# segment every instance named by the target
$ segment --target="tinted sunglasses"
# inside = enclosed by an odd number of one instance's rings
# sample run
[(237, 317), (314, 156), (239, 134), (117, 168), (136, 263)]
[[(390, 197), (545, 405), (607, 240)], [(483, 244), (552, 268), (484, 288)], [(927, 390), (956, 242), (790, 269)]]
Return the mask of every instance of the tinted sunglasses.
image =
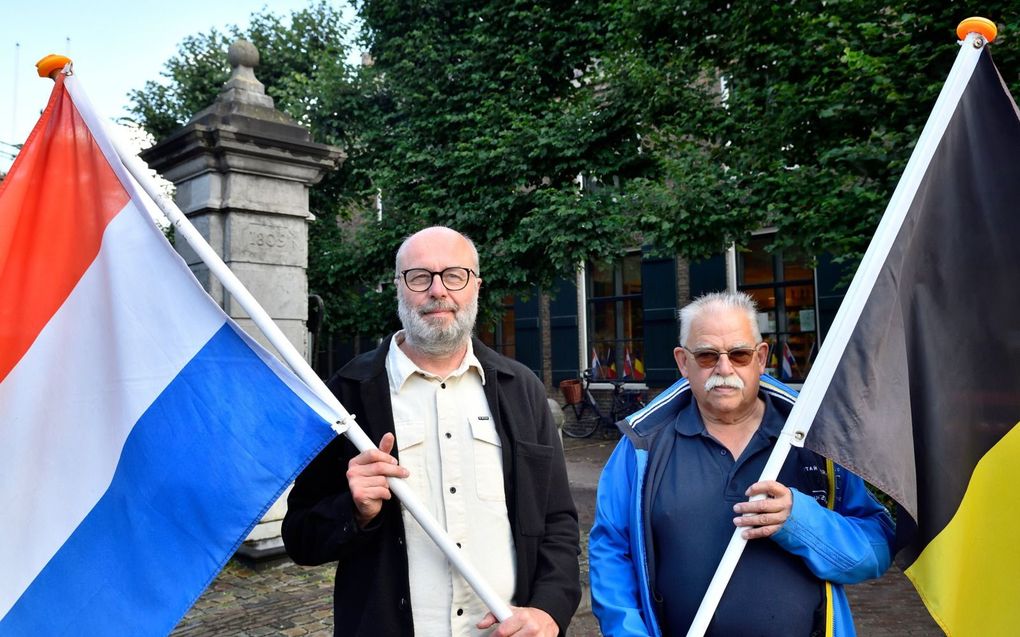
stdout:
[(691, 350), (685, 346), (680, 346), (692, 355), (699, 366), (706, 369), (715, 367), (718, 363), (721, 356), (725, 355), (733, 366), (738, 367), (748, 366), (754, 359), (757, 349), (748, 347), (740, 348), (736, 348), (726, 351), (720, 351), (712, 349), (707, 349)]

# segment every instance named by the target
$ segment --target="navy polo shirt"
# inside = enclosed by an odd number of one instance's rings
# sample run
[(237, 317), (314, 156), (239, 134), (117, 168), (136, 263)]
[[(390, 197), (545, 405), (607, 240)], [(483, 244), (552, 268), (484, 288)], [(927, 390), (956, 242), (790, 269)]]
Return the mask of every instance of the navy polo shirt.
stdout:
[[(651, 519), (656, 595), (661, 599), (660, 618), (666, 635), (686, 634), (733, 531), (734, 504), (747, 500), (745, 490), (758, 479), (785, 420), (765, 393), (759, 394), (766, 404), (762, 422), (738, 459), (706, 431), (695, 401), (676, 418), (672, 449), (664, 449), (652, 469)], [(706, 635), (780, 637), (810, 636), (824, 622), (824, 584), (809, 571), (802, 559), (787, 552), (766, 537), (748, 542)], [(786, 486), (825, 499), (824, 461), (814, 453), (791, 453), (778, 478)], [(661, 442), (669, 445), (668, 435)]]

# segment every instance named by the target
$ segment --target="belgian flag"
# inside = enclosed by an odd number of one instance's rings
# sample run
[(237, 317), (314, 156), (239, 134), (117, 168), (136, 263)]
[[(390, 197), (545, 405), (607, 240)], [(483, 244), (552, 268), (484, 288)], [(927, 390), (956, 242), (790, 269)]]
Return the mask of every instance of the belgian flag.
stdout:
[(916, 531), (897, 557), (934, 618), (949, 635), (1020, 635), (1020, 415), (1020, 115), (985, 46), (989, 36), (967, 35), (958, 58), (830, 332), (799, 401), (816, 402), (817, 411), (803, 444), (851, 469), (901, 504), (900, 529), (916, 524)]

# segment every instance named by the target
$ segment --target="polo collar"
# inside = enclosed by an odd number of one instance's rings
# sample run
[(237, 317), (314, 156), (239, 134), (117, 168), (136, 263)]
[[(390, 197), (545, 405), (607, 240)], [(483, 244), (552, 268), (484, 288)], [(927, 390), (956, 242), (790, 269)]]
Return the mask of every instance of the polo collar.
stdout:
[[(698, 436), (710, 436), (705, 425), (696, 401), (692, 397), (690, 409), (681, 409), (677, 416), (674, 426), (678, 434), (689, 437)], [(764, 411), (761, 423), (754, 435), (763, 435), (770, 439), (778, 438), (785, 423), (781, 414), (772, 403), (772, 398), (759, 388), (758, 397), (764, 401)]]

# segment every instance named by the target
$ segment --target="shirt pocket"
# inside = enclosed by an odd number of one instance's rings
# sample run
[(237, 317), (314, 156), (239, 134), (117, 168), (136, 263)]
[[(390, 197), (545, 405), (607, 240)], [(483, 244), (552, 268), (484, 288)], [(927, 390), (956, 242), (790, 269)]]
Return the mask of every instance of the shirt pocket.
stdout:
[(474, 467), (477, 498), (481, 500), (498, 501), (505, 501), (504, 482), (503, 476), (501, 442), (493, 420), (489, 418), (472, 417), (469, 422), (473, 440), (472, 448), (474, 459)]
[(394, 426), (396, 439), (397, 457), (400, 465), (409, 471), (407, 481), (419, 494), (424, 493), (427, 488), (424, 445), (425, 431), (424, 423), (417, 421), (395, 421)]

